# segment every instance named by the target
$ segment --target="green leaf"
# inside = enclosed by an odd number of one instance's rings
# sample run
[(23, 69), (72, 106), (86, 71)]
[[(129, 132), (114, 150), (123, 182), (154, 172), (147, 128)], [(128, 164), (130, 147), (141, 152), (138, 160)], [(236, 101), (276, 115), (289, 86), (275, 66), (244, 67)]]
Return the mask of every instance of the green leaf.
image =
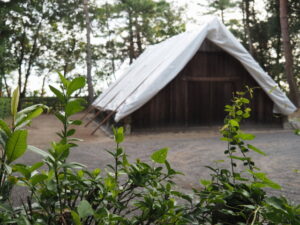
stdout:
[(71, 211), (72, 218), (74, 223), (76, 224), (74, 225), (82, 225), (82, 223), (81, 223), (79, 215), (74, 211)]
[(255, 137), (256, 136), (252, 134), (244, 133), (241, 132), (236, 136), (244, 140), (253, 140)]
[(294, 131), (295, 134), (299, 136), (300, 136), (300, 129), (298, 129)]
[(92, 173), (93, 173), (94, 176), (98, 176), (101, 172), (101, 169), (97, 168), (95, 169), (94, 169)]
[(77, 208), (78, 213), (80, 217), (80, 218), (84, 218), (88, 216), (90, 216), (94, 214), (94, 212), (89, 202), (85, 200), (82, 200), (79, 204)]
[(49, 86), (50, 89), (62, 103), (63, 102), (65, 101), (65, 98), (62, 92), (61, 92), (57, 89), (50, 85)]
[(74, 138), (70, 138), (67, 140), (72, 141), (77, 141), (82, 142), (83, 140), (84, 139)]
[(113, 130), (116, 143), (119, 144), (123, 142), (124, 138), (124, 131), (123, 127), (119, 127), (121, 128), (113, 129)]
[(20, 116), (23, 114), (27, 114), (25, 115), (29, 114), (39, 108), (41, 108), (46, 110), (49, 108), (45, 105), (41, 104), (34, 104), (36, 105), (32, 105), (23, 109), (17, 113), (19, 117)]
[(69, 123), (71, 125), (81, 125), (82, 123), (82, 121), (80, 120), (70, 120)]
[(249, 104), (251, 102), (246, 98), (241, 98), (241, 101), (244, 103)]
[(75, 129), (72, 129), (68, 130), (66, 136), (67, 134), (67, 137), (74, 135), (76, 131)]
[(25, 130), (18, 130), (14, 132), (13, 132), (11, 136), (10, 136), (6, 145), (6, 150), (7, 162), (8, 164), (20, 157), (24, 154), (27, 148), (27, 131)]
[(38, 174), (34, 175), (34, 176), (30, 178), (30, 183), (34, 186), (39, 183), (47, 179), (48, 177), (47, 175), (43, 174)]
[(49, 154), (49, 153), (42, 150), (34, 146), (28, 145), (27, 148), (29, 150), (44, 157), (44, 158), (52, 156)]
[(228, 142), (232, 141), (232, 139), (230, 138), (223, 137), (221, 138), (220, 139), (220, 140)]
[(230, 125), (234, 127), (239, 127), (239, 124), (236, 120), (232, 119), (230, 120), (229, 121)]
[(262, 155), (266, 156), (266, 153), (264, 152), (252, 145), (248, 144), (248, 146), (247, 144), (248, 148)]
[(66, 89), (67, 89), (70, 82), (71, 81), (68, 81), (59, 71), (58, 74), (60, 78), (61, 81)]
[(30, 169), (26, 168), (26, 166), (21, 164), (15, 164), (17, 165), (13, 165), (13, 172), (18, 172), (24, 176), (25, 178), (29, 179), (31, 175), (31, 173)]
[(212, 181), (208, 180), (200, 180), (200, 182), (203, 186), (207, 187), (205, 186), (208, 186), (212, 184)]
[(243, 118), (249, 118), (250, 116), (250, 114), (248, 113), (244, 113), (243, 116)]
[(74, 79), (69, 83), (69, 84), (67, 88), (67, 95), (70, 96), (71, 96), (71, 94), (80, 89), (84, 87), (85, 85), (85, 78), (83, 77), (78, 77)]
[(33, 111), (26, 116), (26, 115), (20, 120), (19, 120), (15, 126), (19, 129), (25, 126), (29, 123), (30, 123), (31, 120), (37, 117), (43, 112), (43, 108), (39, 107), (41, 108), (38, 108)]
[(242, 161), (251, 159), (248, 157), (240, 157), (232, 155), (227, 157), (229, 158), (238, 160)]
[(68, 163), (65, 163), (61, 164), (61, 167), (64, 168), (79, 169), (85, 168), (86, 166), (80, 163), (72, 162)]
[(30, 172), (32, 172), (36, 170), (44, 165), (44, 162), (38, 162), (36, 163), (30, 167)]
[(69, 154), (70, 144), (58, 143), (53, 142), (52, 145), (52, 147), (54, 151), (56, 159), (59, 159), (68, 157)]
[(18, 105), (19, 103), (19, 87), (17, 87), (13, 92), (11, 103), (11, 113), (14, 118), (16, 117)]
[(238, 115), (242, 115), (243, 113), (243, 111), (241, 110), (239, 110), (235, 113)]
[(273, 196), (268, 198), (265, 201), (267, 204), (275, 208), (276, 209), (285, 211), (284, 208), (284, 204), (281, 199), (280, 199), (276, 197)]
[(270, 187), (274, 189), (280, 190), (281, 188), (281, 186), (273, 181), (267, 177), (265, 173), (256, 173), (250, 170), (247, 171), (254, 176), (256, 178), (262, 182), (253, 182), (253, 185), (258, 187), (262, 187), (261, 185), (268, 187)]
[(64, 112), (56, 112), (55, 115), (62, 123), (65, 123), (66, 119), (64, 115)]
[(0, 129), (1, 129), (5, 132), (7, 136), (10, 136), (11, 135), (11, 131), (7, 124), (2, 120), (0, 120)]
[(158, 150), (154, 152), (151, 156), (151, 158), (154, 162), (163, 164), (164, 163), (165, 163), (167, 157), (168, 149), (169, 148), (165, 148)]
[(42, 114), (43, 110), (43, 108), (38, 108), (35, 110), (29, 114), (28, 113), (27, 120), (31, 120), (37, 117)]
[(69, 116), (70, 116), (79, 112), (80, 112), (85, 108), (81, 105), (82, 101), (78, 99), (74, 99), (72, 100), (71, 101), (67, 103), (65, 110), (66, 115)]

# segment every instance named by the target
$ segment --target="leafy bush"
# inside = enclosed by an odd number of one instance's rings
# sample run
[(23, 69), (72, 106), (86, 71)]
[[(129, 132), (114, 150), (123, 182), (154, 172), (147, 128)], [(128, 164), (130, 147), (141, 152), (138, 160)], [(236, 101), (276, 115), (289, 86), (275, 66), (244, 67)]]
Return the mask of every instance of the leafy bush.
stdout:
[[(64, 129), (59, 133), (60, 141), (52, 143), (50, 148), (47, 152), (33, 147), (28, 148), (43, 156), (43, 161), (38, 162), (33, 165), (13, 164), (14, 160), (22, 155), (28, 147), (26, 143), (27, 131), (23, 128), (33, 118), (40, 114), (43, 106), (39, 105), (16, 113), (17, 97), (17, 91), (13, 98), (12, 111), (14, 121), (11, 128), (1, 120), (1, 144), (3, 151), (1, 168), (1, 183), (6, 184), (1, 187), (0, 224), (73, 224), (78, 225), (101, 224), (143, 225), (150, 224), (170, 225), (185, 224), (300, 224), (300, 206), (291, 206), (286, 199), (281, 197), (268, 197), (262, 187), (280, 188), (280, 186), (267, 178), (266, 174), (259, 171), (252, 160), (247, 154), (248, 151), (254, 151), (260, 154), (264, 154), (261, 150), (245, 142), (253, 139), (254, 135), (243, 133), (240, 129), (240, 124), (242, 120), (250, 116), (250, 110), (247, 106), (249, 102), (244, 93), (238, 93), (231, 106), (226, 106), (227, 116), (225, 120), (225, 124), (221, 131), (223, 138), (228, 144), (225, 153), (230, 161), (230, 169), (215, 168), (209, 167), (212, 171), (211, 180), (202, 180), (203, 189), (194, 191), (193, 197), (177, 191), (173, 178), (180, 173), (172, 168), (167, 159), (168, 149), (164, 148), (154, 152), (151, 156), (153, 163), (146, 163), (139, 160), (133, 163), (128, 162), (126, 153), (121, 145), (124, 140), (123, 128), (117, 128), (113, 130), (116, 147), (114, 151), (107, 151), (112, 157), (112, 162), (103, 173), (99, 168), (89, 172), (82, 164), (67, 161), (70, 152), (78, 140), (71, 136), (77, 131), (69, 125), (80, 125), (81, 121), (71, 119), (72, 115), (79, 112), (83, 109), (82, 100), (72, 98), (72, 94), (85, 85), (85, 78), (78, 77), (71, 81), (60, 76), (62, 83), (60, 89), (50, 86), (50, 88), (63, 106), (63, 111), (55, 114), (62, 124)], [(28, 188), (30, 195), (20, 207), (12, 207), (8, 193), (13, 185), (21, 185)], [(245, 168), (239, 172), (238, 162)], [(11, 150), (11, 146), (15, 146), (15, 150)]]

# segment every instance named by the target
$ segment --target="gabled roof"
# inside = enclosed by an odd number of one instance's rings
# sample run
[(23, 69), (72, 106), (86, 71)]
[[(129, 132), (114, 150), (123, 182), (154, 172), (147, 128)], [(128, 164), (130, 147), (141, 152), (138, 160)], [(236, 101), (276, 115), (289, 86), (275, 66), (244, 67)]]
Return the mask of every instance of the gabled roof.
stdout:
[(171, 82), (197, 52), (205, 38), (208, 39), (238, 60), (263, 89), (274, 103), (274, 111), (285, 115), (289, 115), (296, 110), (296, 108), (274, 81), (258, 64), (248, 52), (224, 25), (215, 17), (203, 17), (203, 24), (195, 31), (182, 33), (172, 37), (158, 44), (150, 46), (131, 64), (119, 79), (106, 90), (93, 102), (93, 106), (103, 110), (116, 111), (115, 120), (116, 122), (129, 115), (145, 104), (170, 82)]

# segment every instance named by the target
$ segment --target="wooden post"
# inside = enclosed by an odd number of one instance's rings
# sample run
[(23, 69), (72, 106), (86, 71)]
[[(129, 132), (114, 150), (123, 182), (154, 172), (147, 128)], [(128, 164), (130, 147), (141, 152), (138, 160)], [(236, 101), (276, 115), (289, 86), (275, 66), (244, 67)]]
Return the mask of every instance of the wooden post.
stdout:
[(91, 134), (92, 135), (106, 122), (108, 121), (111, 116), (116, 112), (112, 111), (106, 116), (108, 117), (104, 117), (106, 118), (102, 121), (100, 123), (96, 128)]
[(184, 100), (185, 106), (184, 105), (185, 109), (185, 125), (187, 128), (188, 124), (188, 119), (189, 119), (188, 115), (189, 111), (188, 104), (188, 80), (184, 80), (184, 94), (185, 102)]
[(103, 111), (100, 110), (96, 113), (95, 114), (88, 122), (85, 126), (86, 128), (99, 114)]
[(94, 109), (94, 106), (90, 105), (87, 110), (85, 114), (79, 119), (82, 120)]

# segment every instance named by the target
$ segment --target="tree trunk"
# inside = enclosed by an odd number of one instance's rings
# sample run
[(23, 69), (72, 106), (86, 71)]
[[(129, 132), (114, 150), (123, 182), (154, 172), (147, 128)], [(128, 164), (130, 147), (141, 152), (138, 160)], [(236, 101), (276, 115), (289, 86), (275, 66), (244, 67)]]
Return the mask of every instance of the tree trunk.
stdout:
[(18, 84), (20, 91), (22, 87), (22, 66), (24, 58), (25, 44), (25, 38), (26, 34), (25, 31), (25, 27), (23, 27), (24, 30), (20, 39), (19, 39), (21, 50), (20, 54), (17, 61), (18, 63)]
[(143, 49), (142, 44), (142, 40), (141, 36), (140, 29), (138, 22), (138, 17), (136, 17), (135, 20), (136, 33), (136, 37), (137, 43), (138, 51), (137, 58), (141, 53), (142, 55)]
[(132, 63), (134, 58), (135, 58), (134, 42), (133, 27), (132, 17), (132, 13), (129, 8), (128, 13), (128, 22), (129, 38), (129, 52), (130, 64)]
[(0, 75), (0, 97), (4, 96), (3, 95), (3, 78), (5, 75), (4, 69), (2, 67)]
[(249, 49), (250, 54), (253, 56), (254, 56), (254, 50), (252, 41), (252, 37), (250, 27), (250, 4), (249, 0), (246, 0), (245, 3), (245, 30), (247, 34), (248, 43)]
[(224, 9), (219, 10), (221, 11), (221, 18), (223, 25), (225, 23), (224, 16)]
[(43, 78), (41, 92), (40, 97), (44, 97), (45, 91), (45, 85), (48, 74), (46, 74)]
[(11, 91), (8, 85), (6, 78), (6, 76), (3, 76), (5, 86), (7, 93), (7, 97), (11, 97)]
[(293, 75), (293, 59), (292, 52), (289, 35), (288, 24), (287, 12), (288, 10), (288, 1), (286, 0), (280, 0), (280, 18), (281, 32), (283, 44), (283, 53), (285, 57), (285, 73), (288, 84), (289, 84), (290, 94), (291, 99), (296, 106), (296, 107), (300, 107), (300, 96), (295, 77)]
[(31, 70), (34, 62), (38, 54), (38, 50), (39, 50), (38, 46), (38, 42), (39, 34), (43, 19), (42, 18), (38, 25), (35, 33), (32, 47), (30, 52), (29, 59), (27, 65), (25, 76), (24, 84), (23, 86), (23, 90), (21, 91), (21, 86), (19, 87), (21, 92), (20, 94), (20, 99), (25, 98), (27, 90), (28, 81), (29, 77), (31, 74)]
[(115, 45), (113, 39), (111, 42), (111, 47), (112, 55), (111, 60), (112, 68), (112, 72), (115, 80), (116, 80), (115, 71), (116, 73), (115, 64)]
[(93, 100), (94, 96), (94, 92), (93, 87), (91, 73), (91, 50), (90, 35), (91, 31), (90, 22), (89, 12), (88, 5), (88, 0), (83, 0), (84, 5), (84, 9), (86, 26), (86, 41), (87, 39), (86, 48), (86, 55), (87, 73), (88, 92), (89, 103), (91, 104)]
[(112, 73), (115, 80), (116, 80), (115, 71), (115, 47), (114, 40), (112, 40), (111, 35), (111, 31), (109, 23), (110, 14), (109, 13), (108, 4), (107, 1), (105, 5), (106, 21), (106, 26), (108, 34), (108, 41), (111, 55), (111, 59)]

